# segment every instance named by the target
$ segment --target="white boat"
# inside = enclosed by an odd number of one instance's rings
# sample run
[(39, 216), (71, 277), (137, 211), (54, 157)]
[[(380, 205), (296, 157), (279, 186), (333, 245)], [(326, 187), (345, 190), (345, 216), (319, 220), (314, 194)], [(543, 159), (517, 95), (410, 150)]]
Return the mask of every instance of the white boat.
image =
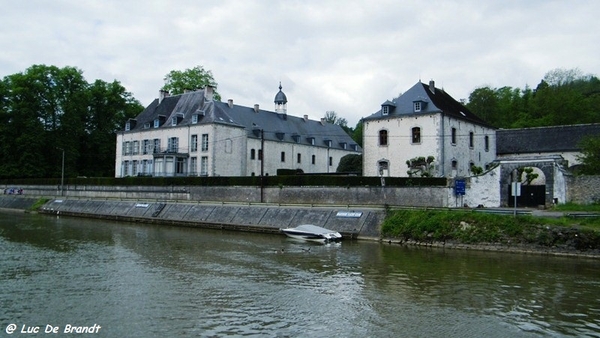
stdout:
[(303, 224), (305, 225), (300, 225), (294, 228), (281, 229), (282, 232), (289, 237), (297, 239), (308, 240), (312, 241), (325, 242), (339, 241), (343, 236), (338, 232), (317, 226), (309, 224)]

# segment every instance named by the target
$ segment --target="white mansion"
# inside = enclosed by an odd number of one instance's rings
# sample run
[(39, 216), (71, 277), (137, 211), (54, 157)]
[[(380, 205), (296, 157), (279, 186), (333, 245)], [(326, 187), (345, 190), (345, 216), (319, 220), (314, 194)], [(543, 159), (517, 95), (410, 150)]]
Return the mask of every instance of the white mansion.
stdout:
[(115, 176), (120, 177), (143, 175), (162, 176), (229, 176), (276, 175), (278, 169), (288, 169), (301, 171), (305, 173), (324, 173), (335, 172), (341, 158), (348, 154), (360, 154), (362, 150), (340, 126), (320, 121), (309, 120), (307, 114), (302, 118), (287, 115), (287, 98), (280, 86), (274, 100), (275, 112), (263, 110), (257, 105), (250, 107), (234, 105), (232, 100), (222, 102), (213, 100), (214, 89), (210, 87), (173, 96), (161, 91), (158, 97), (135, 118), (128, 121), (124, 130), (117, 133)]
[(479, 118), (441, 89), (435, 87), (434, 81), (430, 81), (428, 85), (419, 81), (401, 96), (383, 103), (379, 111), (363, 119), (363, 176), (384, 176), (407, 177), (409, 170), (421, 169), (425, 166), (425, 162), (417, 162), (415, 166), (409, 168), (407, 161), (417, 158), (433, 157), (434, 161), (430, 163), (428, 170), (430, 175), (438, 177), (470, 176), (473, 166), (485, 168), (496, 159), (496, 129)]

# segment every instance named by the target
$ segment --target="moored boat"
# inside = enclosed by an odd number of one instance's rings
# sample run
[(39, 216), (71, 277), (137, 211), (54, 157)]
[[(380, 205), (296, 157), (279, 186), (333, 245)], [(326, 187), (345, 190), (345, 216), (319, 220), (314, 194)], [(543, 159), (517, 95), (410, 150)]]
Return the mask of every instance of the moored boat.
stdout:
[(341, 240), (342, 236), (339, 232), (331, 230), (321, 227), (310, 224), (303, 224), (305, 225), (300, 225), (294, 228), (281, 229), (281, 233), (282, 232), (289, 237), (297, 239), (308, 240), (312, 241), (325, 242), (330, 242), (337, 241)]

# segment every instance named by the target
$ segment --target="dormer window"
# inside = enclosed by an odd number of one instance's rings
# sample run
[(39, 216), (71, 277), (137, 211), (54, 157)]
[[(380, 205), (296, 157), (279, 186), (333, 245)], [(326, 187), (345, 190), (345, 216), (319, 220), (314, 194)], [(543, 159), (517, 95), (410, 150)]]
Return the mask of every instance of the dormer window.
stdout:
[(144, 129), (149, 129), (150, 127), (150, 122), (146, 122), (145, 124), (144, 122)]
[(332, 141), (327, 139), (328, 140), (324, 140), (324, 142), (327, 147), (331, 147), (332, 145)]
[(192, 124), (197, 124), (198, 122), (198, 116), (197, 114), (193, 114), (192, 117)]
[(154, 120), (154, 128), (159, 128), (160, 124), (160, 120), (158, 118)]
[(134, 119), (130, 119), (126, 122), (125, 127), (125, 131), (129, 131), (135, 128), (136, 124), (136, 120)]
[(419, 98), (415, 101), (413, 101), (413, 111), (416, 112), (420, 112), (426, 109), (427, 102), (423, 100), (425, 99)]
[(313, 137), (308, 137), (307, 140), (310, 145), (315, 145), (315, 138)]
[(416, 101), (415, 103), (414, 101), (414, 112), (420, 112), (421, 110), (421, 103), (420, 101)]
[(382, 106), (382, 115), (388, 115), (389, 113), (389, 106)]
[(130, 122), (126, 122), (125, 127), (125, 131), (129, 131), (131, 130), (131, 126)]
[(171, 120), (171, 126), (176, 126), (177, 124), (177, 117), (172, 117)]

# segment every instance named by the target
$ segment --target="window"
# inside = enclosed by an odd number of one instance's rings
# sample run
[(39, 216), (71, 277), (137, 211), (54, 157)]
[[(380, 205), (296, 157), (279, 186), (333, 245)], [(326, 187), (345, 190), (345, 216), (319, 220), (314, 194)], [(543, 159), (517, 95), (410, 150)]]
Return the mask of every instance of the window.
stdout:
[(414, 112), (420, 112), (421, 110), (421, 102), (417, 101), (418, 102), (414, 102)]
[(191, 139), (190, 150), (192, 152), (197, 152), (198, 138), (196, 134), (193, 135), (191, 135)]
[(159, 119), (155, 119), (154, 122), (154, 128), (159, 128), (160, 124), (160, 123)]
[(386, 106), (382, 106), (382, 115), (388, 115), (389, 113), (389, 106), (385, 105)]
[(329, 157), (329, 166), (332, 166), (333, 165), (333, 161), (332, 157)]
[(452, 128), (451, 133), (451, 142), (452, 144), (456, 144), (456, 138), (457, 132), (456, 128)]
[(154, 146), (153, 153), (160, 153), (160, 148), (161, 144), (160, 139), (155, 139), (153, 140)]
[(262, 149), (259, 149), (258, 152), (258, 160), (262, 160), (263, 158), (263, 154)]
[(471, 132), (469, 134), (469, 147), (472, 148), (474, 147), (474, 134), (475, 133)]
[(196, 176), (197, 176), (198, 173), (197, 172), (198, 168), (197, 157), (191, 157), (190, 160), (190, 174)]
[[(139, 141), (133, 141), (133, 148), (132, 152), (134, 156), (135, 155), (139, 154)], [(135, 173), (134, 174), (135, 176)]]
[(198, 116), (197, 114), (193, 114), (192, 117), (192, 124), (197, 124), (198, 122)]
[(184, 158), (178, 157), (176, 160), (176, 174), (178, 174), (180, 175), (185, 173), (186, 161), (186, 159)]
[(330, 140), (325, 140), (325, 143), (327, 147), (331, 147), (332, 145), (332, 141)]
[(144, 154), (144, 155), (149, 153), (150, 144), (150, 140), (146, 139), (144, 139), (142, 143), (142, 154)]
[(457, 170), (458, 162), (456, 160), (452, 160), (451, 165), (452, 163), (452, 170)]
[(131, 130), (131, 126), (130, 122), (126, 122), (125, 129), (125, 131), (129, 131)]
[(206, 156), (204, 156), (200, 158), (202, 159), (201, 160), (200, 175), (203, 176), (208, 176), (208, 157)]
[(251, 149), (250, 155), (250, 159), (253, 160), (255, 160), (255, 156), (256, 154), (255, 149)]
[(421, 143), (421, 129), (418, 127), (413, 127), (412, 130), (412, 143)]
[(297, 155), (297, 163), (301, 163), (301, 155), (299, 152)]
[(202, 134), (202, 139), (201, 150), (204, 151), (208, 151), (209, 145), (209, 139), (208, 134)]
[(309, 144), (314, 145), (315, 145), (315, 138), (313, 137), (308, 137), (307, 139)]
[(173, 153), (177, 153), (178, 151), (178, 137), (172, 137), (168, 139), (168, 144), (167, 149), (168, 147), (168, 152)]
[(281, 162), (285, 162), (285, 152), (281, 152)]
[(314, 166), (316, 163), (316, 155), (312, 155), (311, 162)]
[(124, 161), (123, 164), (123, 176), (129, 176), (129, 161)]
[(388, 134), (387, 130), (380, 130), (379, 133), (379, 145), (382, 146), (387, 146), (388, 144)]
[(379, 163), (378, 161), (379, 175), (380, 176), (389, 176), (389, 163), (386, 161), (380, 161)]
[(130, 155), (131, 153), (131, 143), (130, 141), (126, 141), (124, 144), (124, 155)]
[(177, 124), (177, 120), (178, 120), (176, 116), (175, 116), (171, 118), (171, 126), (176, 126)]
[(485, 151), (488, 152), (489, 150), (489, 136), (486, 135), (484, 138), (484, 143)]
[(135, 176), (138, 174), (138, 162), (139, 161), (135, 160), (133, 161), (132, 162), (132, 175)]

